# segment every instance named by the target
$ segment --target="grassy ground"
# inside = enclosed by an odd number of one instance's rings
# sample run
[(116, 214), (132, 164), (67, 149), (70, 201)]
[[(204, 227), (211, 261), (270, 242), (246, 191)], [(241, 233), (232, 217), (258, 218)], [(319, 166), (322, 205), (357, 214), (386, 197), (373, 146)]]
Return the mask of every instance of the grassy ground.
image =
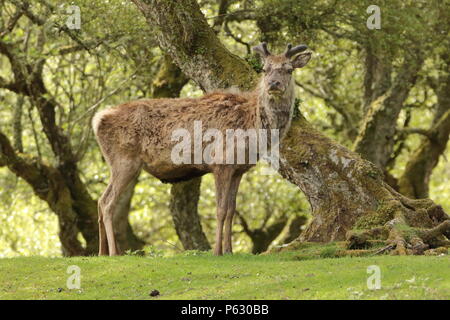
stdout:
[[(231, 256), (215, 257), (210, 254), (199, 254), (194, 251), (172, 257), (140, 257), (136, 256), (60, 258), (28, 257), (4, 259), (0, 260), (0, 299), (450, 299), (450, 256), (427, 257), (421, 256), (395, 257), (391, 256), (332, 258), (305, 257), (305, 253), (291, 252), (258, 256), (239, 254)], [(69, 290), (66, 286), (67, 268), (73, 264), (81, 268), (81, 288)], [(369, 290), (367, 286), (367, 268), (372, 265), (380, 266), (381, 273), (381, 290)], [(151, 297), (150, 292), (155, 289), (161, 293), (158, 297)]]

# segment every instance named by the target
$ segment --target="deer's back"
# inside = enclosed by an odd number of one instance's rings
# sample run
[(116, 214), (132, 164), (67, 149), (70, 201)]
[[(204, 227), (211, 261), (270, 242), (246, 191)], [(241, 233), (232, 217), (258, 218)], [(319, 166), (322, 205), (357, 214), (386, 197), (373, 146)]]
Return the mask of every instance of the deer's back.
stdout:
[(171, 160), (171, 151), (178, 141), (172, 141), (172, 133), (178, 129), (186, 129), (193, 138), (194, 121), (201, 121), (203, 132), (211, 128), (221, 130), (225, 136), (226, 129), (245, 129), (255, 128), (256, 122), (256, 97), (251, 94), (236, 94), (224, 92), (215, 92), (199, 98), (157, 99), (149, 99), (132, 101), (97, 113), (93, 121), (94, 130), (105, 158), (110, 158), (119, 153), (133, 157), (141, 157), (145, 164), (148, 171), (162, 180), (170, 181), (170, 179), (164, 179), (165, 172), (174, 172), (182, 177), (182, 172), (176, 173), (178, 171), (185, 171), (189, 166), (193, 176), (202, 174), (210, 169), (206, 165), (174, 166)]

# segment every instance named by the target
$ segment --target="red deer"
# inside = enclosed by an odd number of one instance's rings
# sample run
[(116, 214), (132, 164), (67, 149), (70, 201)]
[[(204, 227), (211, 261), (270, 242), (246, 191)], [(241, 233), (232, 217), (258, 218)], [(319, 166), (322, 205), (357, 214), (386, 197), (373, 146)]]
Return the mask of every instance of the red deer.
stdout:
[(110, 168), (110, 182), (100, 199), (98, 204), (99, 230), (99, 255), (119, 255), (113, 228), (113, 213), (119, 197), (129, 184), (143, 169), (164, 182), (177, 182), (212, 173), (215, 177), (217, 222), (214, 254), (232, 253), (231, 233), (233, 216), (235, 212), (237, 192), (242, 175), (251, 168), (253, 164), (194, 163), (174, 163), (171, 158), (172, 150), (175, 145), (172, 135), (175, 130), (182, 128), (192, 132), (195, 121), (202, 121), (203, 127), (215, 129), (225, 134), (226, 130), (273, 129), (279, 130), (280, 141), (288, 129), (292, 119), (295, 96), (292, 74), (295, 68), (301, 68), (307, 64), (311, 56), (311, 52), (303, 52), (308, 48), (304, 45), (293, 47), (289, 44), (286, 51), (279, 55), (271, 55), (265, 42), (253, 48), (261, 57), (264, 63), (263, 74), (259, 86), (253, 91), (245, 92), (218, 91), (207, 94), (199, 98), (151, 99), (132, 101), (97, 113), (93, 119), (93, 129), (104, 157)]

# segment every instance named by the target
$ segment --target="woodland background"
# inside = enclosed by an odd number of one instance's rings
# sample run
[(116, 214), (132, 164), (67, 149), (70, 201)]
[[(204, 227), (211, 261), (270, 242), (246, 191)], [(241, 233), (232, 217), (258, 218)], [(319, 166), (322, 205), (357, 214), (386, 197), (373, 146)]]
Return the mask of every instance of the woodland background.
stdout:
[[(95, 111), (130, 100), (146, 97), (200, 96), (203, 90), (173, 65), (171, 56), (160, 49), (156, 30), (151, 27), (135, 4), (129, 1), (42, 1), (0, 0), (0, 257), (23, 255), (83, 255), (96, 253), (96, 201), (106, 186), (109, 174), (93, 136), (90, 121)], [(295, 73), (299, 111), (315, 128), (341, 144), (359, 153), (383, 170), (387, 183), (410, 198), (431, 198), (450, 213), (450, 149), (447, 145), (450, 129), (450, 1), (432, 1), (261, 0), (206, 0), (197, 2), (207, 22), (227, 49), (246, 60), (258, 73), (261, 66), (249, 48), (265, 40), (273, 51), (282, 51), (287, 43), (306, 43), (314, 53), (312, 61), (305, 69)], [(122, 249), (138, 250), (145, 246), (152, 252), (177, 252), (186, 249), (206, 250), (212, 245), (215, 222), (214, 184), (210, 176), (174, 186), (161, 183), (144, 172), (123, 199), (116, 223)], [(274, 245), (287, 243), (298, 237), (311, 217), (308, 201), (298, 188), (278, 175), (261, 175), (259, 166), (245, 176), (241, 185), (237, 205), (239, 213), (234, 229), (234, 247), (238, 251), (259, 253)], [(367, 30), (367, 7), (372, 4), (381, 6), (381, 30)], [(75, 5), (81, 8), (81, 30), (67, 28), (68, 5)], [(378, 133), (392, 131), (388, 140), (382, 140)]]

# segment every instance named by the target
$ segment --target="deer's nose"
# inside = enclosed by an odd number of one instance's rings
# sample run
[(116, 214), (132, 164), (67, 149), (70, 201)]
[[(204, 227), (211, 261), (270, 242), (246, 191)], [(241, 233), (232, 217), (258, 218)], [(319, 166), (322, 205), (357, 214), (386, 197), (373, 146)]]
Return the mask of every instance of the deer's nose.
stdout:
[(271, 80), (269, 83), (269, 90), (279, 90), (281, 85), (280, 81), (275, 80)]

